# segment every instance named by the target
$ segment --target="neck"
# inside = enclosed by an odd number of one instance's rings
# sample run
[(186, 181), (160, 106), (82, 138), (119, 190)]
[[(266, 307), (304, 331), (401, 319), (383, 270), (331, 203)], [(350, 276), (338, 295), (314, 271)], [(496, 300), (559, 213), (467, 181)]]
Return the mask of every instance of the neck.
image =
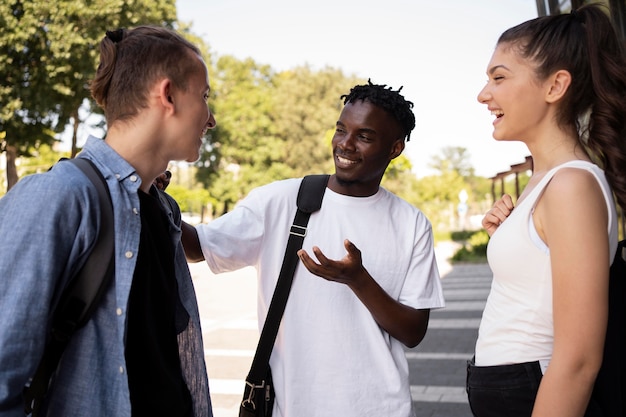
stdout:
[(150, 134), (138, 135), (134, 135), (131, 128), (130, 133), (124, 130), (124, 134), (120, 134), (114, 130), (108, 132), (104, 141), (134, 168), (141, 179), (141, 184), (140, 189), (147, 193), (156, 177), (166, 170), (169, 162), (159, 155), (158, 147), (150, 137)]
[(380, 185), (380, 180), (378, 181), (365, 182), (360, 180), (347, 180), (339, 178), (335, 173), (330, 178), (328, 184), (328, 188), (337, 193), (340, 194), (353, 197), (368, 197), (377, 193)]
[(576, 132), (566, 132), (561, 129), (538, 138), (534, 142), (526, 143), (533, 158), (533, 173), (546, 172), (555, 167), (571, 160), (591, 160), (586, 151), (580, 143)]

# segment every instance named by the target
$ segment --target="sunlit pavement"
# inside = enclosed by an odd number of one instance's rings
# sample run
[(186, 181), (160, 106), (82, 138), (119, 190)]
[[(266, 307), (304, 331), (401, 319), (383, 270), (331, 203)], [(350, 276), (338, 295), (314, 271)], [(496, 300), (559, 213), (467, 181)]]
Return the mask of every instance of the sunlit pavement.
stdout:
[[(472, 355), (479, 322), (491, 282), (491, 272), (486, 264), (451, 265), (446, 261), (454, 249), (450, 244), (440, 244), (437, 248), (437, 257), (446, 299), (446, 309), (432, 311), (427, 336), (416, 349), (407, 349), (407, 358), (409, 363), (411, 390), (417, 417), (471, 417), (465, 391), (465, 363)], [(205, 263), (190, 264), (200, 308), (207, 366), (215, 417), (237, 417), (245, 380), (254, 352), (258, 338), (256, 318), (256, 274), (252, 268), (219, 275), (212, 274)]]

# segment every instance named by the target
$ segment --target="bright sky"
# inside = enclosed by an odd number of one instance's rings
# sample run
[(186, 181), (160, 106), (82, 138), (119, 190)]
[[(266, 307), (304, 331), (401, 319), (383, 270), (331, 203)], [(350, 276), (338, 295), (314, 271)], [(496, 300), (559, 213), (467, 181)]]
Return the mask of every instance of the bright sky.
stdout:
[[(415, 103), (416, 127), (405, 149), (418, 177), (432, 173), (427, 166), (444, 146), (467, 147), (477, 174), (488, 177), (508, 169), (510, 165), (523, 162), (528, 152), (524, 144), (496, 142), (492, 137), (492, 117), (485, 106), (477, 102), (476, 97), (486, 81), (485, 70), (499, 35), (510, 27), (537, 16), (536, 0), (321, 0), (313, 1), (291, 0), (177, 0), (178, 19), (192, 23), (193, 32), (203, 37), (214, 54), (232, 55), (240, 59), (251, 58), (260, 64), (267, 64), (279, 71), (307, 64), (316, 70), (328, 66), (341, 69), (347, 76), (351, 74), (396, 88), (403, 86), (404, 97)], [(329, 129), (334, 126), (335, 120), (329, 120)]]

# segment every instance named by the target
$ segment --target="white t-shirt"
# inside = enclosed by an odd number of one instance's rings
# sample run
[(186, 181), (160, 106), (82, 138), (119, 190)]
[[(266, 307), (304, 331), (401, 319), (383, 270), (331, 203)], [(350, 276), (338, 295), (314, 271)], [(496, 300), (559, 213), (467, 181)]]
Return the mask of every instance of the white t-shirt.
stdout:
[(543, 190), (558, 170), (565, 167), (573, 167), (587, 170), (593, 174), (603, 190), (608, 212), (608, 224), (607, 233), (610, 244), (610, 257), (606, 260), (610, 265), (617, 247), (617, 228), (615, 206), (610, 188), (601, 169), (594, 164), (584, 161), (571, 161), (551, 169), (522, 202), (517, 206), (492, 236), (488, 245), (488, 261), (494, 275), (491, 289), (479, 328), (475, 360), (476, 366), (488, 366), (539, 361), (544, 371), (552, 356), (554, 332), (553, 325), (552, 280), (549, 248), (540, 239), (534, 228), (532, 213)]
[[(408, 367), (402, 344), (380, 328), (366, 308), (346, 285), (325, 280), (310, 273), (300, 264), (297, 268), (289, 298), (270, 362), (276, 390), (275, 417), (337, 417), (390, 416), (407, 417), (413, 415), (408, 378)], [(345, 257), (344, 239), (349, 239), (361, 250), (363, 264), (370, 274), (391, 297), (409, 306), (420, 309), (441, 308), (444, 303), (434, 251), (431, 224), (419, 210), (382, 188), (374, 196), (358, 198), (337, 194), (327, 188), (320, 211), (311, 215), (303, 247), (315, 259), (311, 249), (315, 244), (328, 258), (337, 260)], [(296, 196), (302, 179), (292, 179), (277, 182), (255, 189), (231, 212), (197, 228), (204, 255), (211, 270), (216, 273), (253, 265), (257, 268), (259, 284), (258, 311), (260, 329), (263, 324), (281, 266), (290, 228), (296, 209)]]

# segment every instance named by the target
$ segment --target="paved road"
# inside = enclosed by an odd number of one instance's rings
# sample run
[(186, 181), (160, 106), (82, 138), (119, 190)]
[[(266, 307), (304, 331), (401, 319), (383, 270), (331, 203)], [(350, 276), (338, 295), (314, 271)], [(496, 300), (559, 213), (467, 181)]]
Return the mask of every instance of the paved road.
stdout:
[[(488, 265), (449, 265), (445, 260), (450, 250), (449, 246), (438, 249), (438, 256), (447, 307), (432, 313), (428, 332), (422, 343), (416, 349), (407, 349), (407, 357), (409, 362), (411, 390), (417, 417), (471, 417), (465, 393), (465, 361), (471, 357), (476, 337), (479, 322), (491, 281), (490, 271)], [(258, 338), (256, 319), (256, 285), (255, 270), (248, 268), (228, 274), (213, 275), (204, 263), (190, 265), (199, 301), (208, 371), (215, 417), (237, 417), (245, 380)]]

